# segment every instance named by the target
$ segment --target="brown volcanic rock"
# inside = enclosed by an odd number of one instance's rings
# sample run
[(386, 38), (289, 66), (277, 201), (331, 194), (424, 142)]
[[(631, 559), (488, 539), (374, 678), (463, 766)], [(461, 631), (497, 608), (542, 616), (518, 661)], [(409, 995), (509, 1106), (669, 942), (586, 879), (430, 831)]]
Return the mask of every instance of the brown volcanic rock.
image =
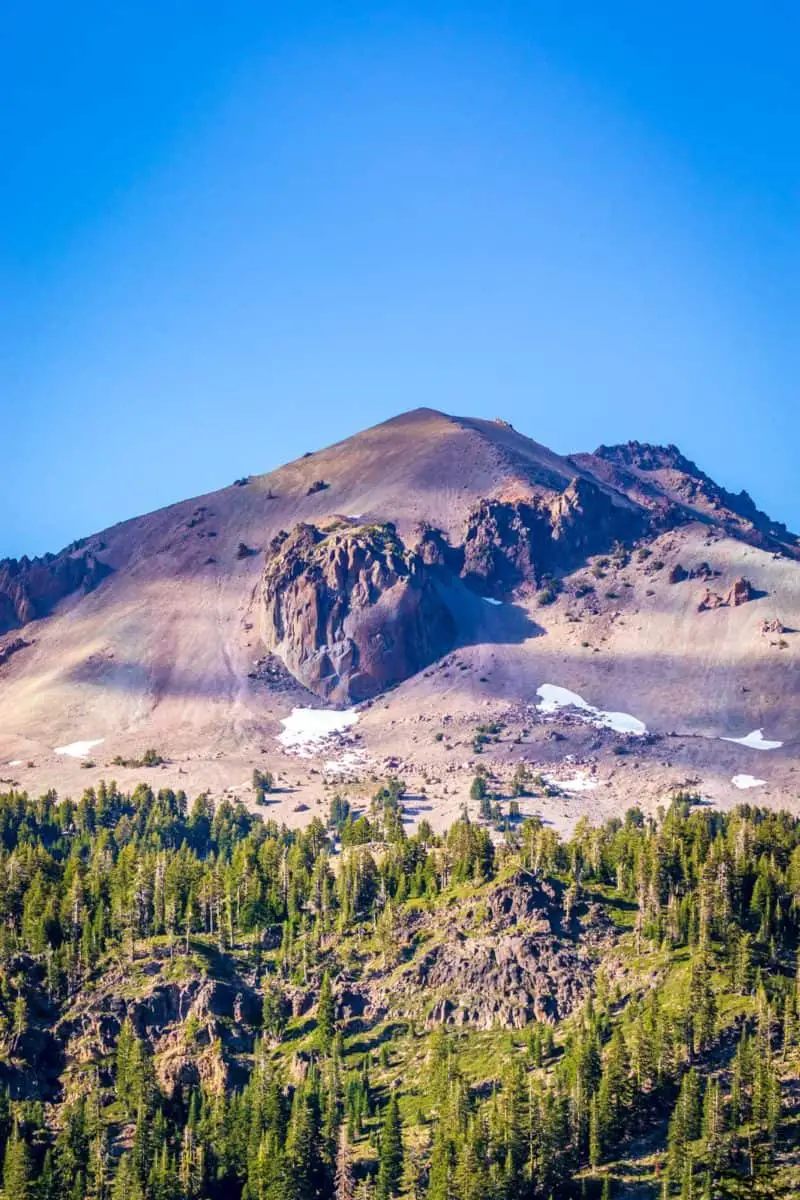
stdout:
[(0, 562), (0, 634), (25, 625), (31, 621), (47, 616), (60, 600), (79, 589), (90, 591), (109, 571), (89, 552), (74, 555), (66, 551), (56, 556), (49, 555), (31, 560), (25, 557), (19, 560), (7, 559)]
[(333, 703), (345, 704), (364, 700), (414, 674), (452, 648), (456, 634), (454, 620), (442, 597), (437, 566), (427, 564), (419, 553), (406, 549), (391, 525), (324, 530), (310, 524), (298, 524), (291, 533), (282, 532), (272, 542), (261, 585), (263, 638), (268, 648), (279, 654), (292, 674), (310, 690)]
[(726, 602), (721, 595), (706, 588), (698, 604), (697, 611), (702, 612), (718, 609), (725, 606)]
[(726, 603), (732, 607), (737, 607), (750, 601), (755, 598), (755, 590), (749, 580), (743, 577), (738, 577), (734, 582), (726, 598)]
[(20, 637), (16, 637), (3, 644), (0, 648), (0, 666), (4, 665), (17, 652), (31, 645), (31, 643)]
[(636, 538), (645, 528), (645, 514), (637, 507), (614, 502), (606, 491), (584, 477), (574, 477), (563, 491), (546, 493), (526, 501), (483, 500), (468, 516), (464, 544), (463, 574), (494, 594), (501, 594), (522, 584), (537, 585), (545, 575), (574, 566), (588, 556), (608, 550), (617, 542)]
[(591, 455), (582, 454), (574, 456), (576, 462), (647, 506), (658, 510), (667, 498), (673, 505), (671, 524), (676, 524), (690, 516), (699, 515), (705, 520), (723, 527), (731, 534), (761, 548), (776, 549), (793, 557), (800, 557), (800, 541), (780, 522), (774, 521), (758, 507), (745, 489), (735, 494), (717, 484), (692, 461), (685, 457), (675, 445), (659, 446), (632, 441), (621, 445), (601, 446)]
[(698, 605), (698, 613), (724, 607), (738, 607), (756, 598), (758, 594), (750, 581), (742, 576), (736, 578), (725, 597), (708, 589), (704, 592)]
[(545, 512), (535, 505), (521, 501), (482, 500), (468, 516), (464, 545), (463, 575), (493, 593), (504, 592), (523, 583), (535, 585), (550, 556), (551, 528)]

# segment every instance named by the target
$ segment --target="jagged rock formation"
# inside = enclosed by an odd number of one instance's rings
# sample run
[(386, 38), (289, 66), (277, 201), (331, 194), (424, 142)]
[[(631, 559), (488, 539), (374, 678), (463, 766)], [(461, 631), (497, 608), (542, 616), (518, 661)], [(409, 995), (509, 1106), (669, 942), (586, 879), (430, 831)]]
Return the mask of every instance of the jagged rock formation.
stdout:
[(107, 972), (97, 996), (79, 995), (55, 1026), (52, 1036), (67, 1060), (109, 1059), (115, 1049), (123, 1023), (129, 1019), (135, 1035), (144, 1040), (155, 1055), (159, 1082), (168, 1095), (178, 1087), (192, 1087), (201, 1083), (213, 1091), (221, 1091), (242, 1076), (238, 1055), (251, 1053), (260, 1021), (260, 1000), (248, 982), (237, 976), (229, 981), (190, 975), (181, 982), (161, 982), (165, 963), (154, 955), (147, 967), (147, 976), (136, 996), (127, 996), (121, 973)]
[(611, 549), (615, 542), (624, 542), (640, 535), (646, 524), (645, 514), (637, 507), (612, 500), (608, 493), (584, 477), (575, 477), (562, 492), (551, 493), (525, 501), (484, 500), (468, 515), (463, 548), (463, 574), (494, 595), (500, 595), (522, 584), (538, 585), (545, 576), (575, 565), (587, 556)]
[(441, 594), (442, 584), (437, 563), (430, 561), (435, 540), (426, 538), (427, 552), (408, 551), (391, 525), (323, 529), (302, 522), (289, 533), (283, 531), (271, 542), (261, 586), (263, 612), (262, 631), (267, 648), (280, 655), (289, 670), (308, 688), (333, 703), (341, 704), (364, 700), (414, 674), (452, 648), (456, 634), (453, 617)]
[(686, 510), (683, 517), (700, 515), (723, 526), (734, 535), (764, 548), (780, 548), (796, 557), (800, 555), (798, 540), (782, 523), (773, 521), (768, 515), (759, 509), (747, 491), (733, 493), (717, 484), (693, 462), (684, 456), (675, 445), (659, 446), (632, 441), (621, 445), (601, 446), (591, 455), (578, 455), (575, 459), (583, 465), (605, 464), (604, 477), (649, 507), (656, 509), (663, 508), (666, 496), (671, 497), (675, 505)]
[(75, 554), (65, 551), (57, 555), (47, 555), (41, 558), (7, 559), (0, 561), (0, 635), (48, 615), (60, 600), (79, 589), (90, 591), (109, 572), (90, 551)]
[(578, 476), (562, 491), (520, 501), (482, 500), (467, 517), (463, 546), (451, 547), (441, 530), (423, 526), (417, 546), (410, 550), (400, 540), (393, 525), (360, 526), (338, 521), (324, 528), (301, 522), (289, 533), (282, 531), (269, 545), (262, 584), (263, 635), (267, 648), (280, 656), (291, 673), (310, 690), (336, 704), (362, 701), (417, 672), (454, 647), (459, 631), (443, 592), (454, 587), (457, 572), (479, 591), (499, 598), (524, 585), (537, 587), (545, 577), (638, 534), (645, 527), (642, 511), (613, 499), (594, 483)]

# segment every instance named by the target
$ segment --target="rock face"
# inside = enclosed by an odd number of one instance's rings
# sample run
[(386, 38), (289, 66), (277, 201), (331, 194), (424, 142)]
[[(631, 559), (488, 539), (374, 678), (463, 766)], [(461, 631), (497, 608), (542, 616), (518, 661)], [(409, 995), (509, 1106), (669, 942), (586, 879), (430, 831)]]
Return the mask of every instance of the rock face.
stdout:
[(154, 977), (150, 986), (144, 985), (136, 998), (125, 998), (122, 979), (113, 973), (108, 974), (98, 995), (80, 995), (54, 1030), (54, 1037), (68, 1059), (80, 1062), (113, 1055), (123, 1023), (129, 1019), (136, 1035), (146, 1041), (155, 1056), (158, 1081), (169, 1095), (178, 1087), (198, 1086), (201, 1082), (212, 1091), (222, 1091), (239, 1077), (238, 1055), (251, 1053), (261, 1013), (260, 997), (241, 978), (228, 981), (190, 977), (181, 982), (162, 983), (159, 978), (163, 970), (162, 962), (150, 961), (148, 973)]
[(537, 587), (545, 576), (575, 565), (587, 556), (609, 550), (614, 544), (638, 536), (644, 529), (644, 516), (641, 510), (615, 503), (605, 491), (589, 480), (577, 476), (564, 491), (524, 501), (483, 500), (468, 516), (463, 548), (463, 576), (493, 594), (499, 595), (523, 584)]
[(56, 556), (52, 555), (31, 559), (24, 557), (20, 560), (8, 559), (0, 561), (0, 635), (34, 620), (47, 616), (60, 600), (79, 589), (89, 592), (109, 571), (89, 551), (75, 555), (66, 551)]
[[(421, 949), (403, 972), (394, 977), (391, 992), (378, 985), (369, 996), (367, 1010), (374, 1015), (409, 1015), (425, 1004), (427, 1024), (456, 1024), (488, 1029), (498, 1026), (521, 1028), (532, 1020), (550, 1022), (562, 1019), (582, 1003), (591, 988), (594, 976), (594, 949), (611, 938), (607, 919), (601, 920), (595, 908), (579, 905), (568, 912), (556, 887), (523, 870), (493, 891), (479, 907), (466, 903), (453, 913), (444, 938), (438, 937), (429, 949)], [(427, 934), (426, 919), (422, 916), (411, 930), (397, 930), (397, 949), (404, 953)]]
[(289, 533), (283, 532), (272, 541), (261, 583), (262, 635), (267, 647), (279, 655), (293, 675), (309, 689), (332, 703), (343, 704), (365, 700), (422, 669), (453, 647), (456, 635), (455, 622), (443, 597), (448, 575), (431, 553), (407, 550), (391, 525), (322, 529), (310, 524), (299, 524)]

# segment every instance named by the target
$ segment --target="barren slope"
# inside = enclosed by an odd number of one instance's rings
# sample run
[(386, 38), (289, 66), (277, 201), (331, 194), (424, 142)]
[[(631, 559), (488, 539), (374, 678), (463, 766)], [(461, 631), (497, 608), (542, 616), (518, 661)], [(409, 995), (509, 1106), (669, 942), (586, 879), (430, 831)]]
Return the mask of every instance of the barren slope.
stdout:
[[(109, 573), (89, 592), (74, 592), (48, 616), (7, 633), (0, 646), (0, 759), (4, 775), (35, 791), (45, 785), (75, 790), (115, 773), (122, 781), (142, 774), (109, 765), (114, 757), (136, 758), (149, 746), (170, 760), (152, 782), (247, 795), (252, 765), (274, 768), (302, 792), (302, 802), (311, 806), (325, 795), (321, 770), (330, 759), (358, 752), (350, 761), (353, 776), (400, 761), (412, 783), (430, 782), (420, 813), (445, 821), (466, 792), (477, 762), (496, 763), (500, 776), (522, 757), (568, 774), (580, 769), (597, 785), (553, 801), (553, 818), (570, 821), (579, 811), (603, 811), (625, 800), (633, 781), (655, 803), (670, 785), (691, 780), (721, 803), (757, 794), (758, 801), (792, 801), (799, 721), (800, 565), (795, 561), (796, 542), (782, 529), (661, 450), (657, 461), (621, 447), (567, 460), (497, 422), (448, 417), (430, 410), (415, 410), (271, 473), (118, 525), (85, 541), (88, 551)], [(468, 515), (481, 500), (534, 503), (560, 497), (576, 477), (598, 487), (616, 510), (662, 522), (627, 555), (595, 554), (562, 573), (560, 594), (549, 605), (538, 602), (534, 588), (518, 588), (501, 605), (460, 589), (460, 643), (440, 661), (366, 705), (347, 746), (292, 757), (274, 740), (294, 705), (320, 706), (275, 660), (266, 661), (260, 640), (260, 583), (270, 540), (302, 521), (324, 526), (332, 517), (361, 526), (392, 521), (408, 546), (422, 523), (441, 531), (453, 547), (463, 539)], [(571, 689), (596, 708), (632, 713), (655, 737), (631, 739), (586, 723), (574, 709), (544, 717), (536, 708), (542, 683)], [(706, 587), (723, 598), (740, 575), (752, 582), (753, 598), (742, 605), (697, 611)], [(506, 724), (499, 743), (489, 743), (479, 760), (473, 751), (474, 728), (496, 718)], [(782, 747), (765, 751), (720, 740), (760, 729)], [(276, 809), (281, 816), (304, 821), (298, 790), (282, 794)], [(86, 740), (92, 768), (53, 749)], [(733, 787), (734, 774), (765, 779), (752, 794)], [(669, 582), (674, 567), (689, 573), (706, 563), (708, 577)], [(2, 662), (2, 645), (24, 642)], [(782, 631), (761, 631), (776, 619)]]

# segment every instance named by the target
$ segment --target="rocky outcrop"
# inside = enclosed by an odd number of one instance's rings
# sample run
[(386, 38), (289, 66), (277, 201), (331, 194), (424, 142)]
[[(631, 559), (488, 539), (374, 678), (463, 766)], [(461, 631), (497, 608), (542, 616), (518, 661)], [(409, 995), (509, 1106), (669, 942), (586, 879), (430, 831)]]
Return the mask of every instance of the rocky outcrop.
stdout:
[(698, 612), (708, 611), (718, 609), (725, 606), (725, 601), (720, 594), (713, 592), (709, 589), (705, 589), (701, 597), (697, 607)]
[(261, 583), (262, 636), (266, 646), (280, 656), (291, 673), (309, 689), (335, 705), (364, 701), (422, 669), (452, 648), (456, 637), (455, 622), (442, 594), (448, 582), (447, 570), (438, 563), (433, 542), (428, 539), (423, 553), (405, 548), (393, 526), (336, 526), (325, 531), (311, 524), (299, 524), (289, 533), (283, 532), (271, 543)]
[(520, 501), (483, 500), (468, 516), (463, 546), (463, 577), (493, 595), (500, 595), (524, 583), (535, 586), (551, 557), (551, 527), (545, 512), (531, 503)]
[(443, 931), (440, 912), (431, 946), (426, 945), (431, 919), (416, 913), (407, 928), (394, 931), (397, 954), (407, 958), (417, 942), (422, 947), (404, 970), (394, 976), (391, 991), (381, 981), (371, 987), (365, 1009), (368, 1016), (411, 1016), (423, 1006), (427, 1023), (466, 1025), (486, 1029), (495, 1027), (520, 1028), (532, 1020), (553, 1022), (569, 1014), (584, 1001), (594, 981), (596, 947), (612, 938), (609, 920), (593, 906), (575, 905), (566, 910), (560, 890), (554, 884), (522, 870), (477, 903), (467, 901), (450, 913)]
[(164, 963), (152, 959), (145, 971), (153, 980), (134, 997), (126, 997), (122, 979), (110, 971), (105, 977), (100, 993), (81, 996), (54, 1029), (55, 1038), (69, 1060), (78, 1063), (113, 1057), (123, 1023), (129, 1019), (137, 1037), (144, 1039), (153, 1053), (157, 1077), (168, 1095), (177, 1088), (201, 1084), (216, 1092), (244, 1077), (239, 1058), (251, 1054), (260, 1019), (260, 999), (242, 979), (223, 980), (190, 976), (181, 982), (160, 982)]
[(16, 637), (11, 639), (2, 645), (0, 645), (0, 666), (3, 666), (16, 653), (32, 644), (32, 643), (20, 637)]
[(41, 558), (8, 559), (0, 561), (0, 635), (48, 615), (58, 602), (77, 590), (90, 591), (108, 574), (108, 569), (90, 552), (75, 553), (63, 552), (58, 555), (47, 555)]
[(651, 477), (666, 485), (678, 503), (705, 514), (716, 523), (723, 525), (729, 532), (763, 548), (780, 548), (796, 557), (800, 555), (800, 544), (797, 537), (789, 531), (783, 523), (774, 521), (756, 505), (745, 489), (735, 494), (720, 486), (674, 445), (660, 446), (632, 441), (621, 445), (600, 445), (592, 457), (610, 465), (622, 472), (614, 480), (623, 487), (636, 475), (648, 492)]
[(483, 500), (468, 516), (463, 546), (463, 576), (483, 589), (498, 595), (521, 585), (538, 586), (545, 576), (574, 567), (588, 556), (610, 550), (615, 543), (628, 541), (638, 536), (645, 527), (645, 514), (635, 506), (615, 502), (605, 489), (579, 475), (561, 492), (547, 494), (524, 501)]
[(748, 579), (739, 576), (724, 597), (718, 593), (713, 592), (709, 589), (705, 590), (698, 604), (698, 613), (724, 607), (738, 607), (756, 598), (759, 594)]
[(437, 993), (429, 1014), (429, 1023), (464, 1024), (486, 1029), (494, 1027), (522, 1028), (532, 1020), (554, 1022), (569, 1014), (584, 1000), (593, 977), (592, 964), (571, 946), (562, 946), (540, 936), (510, 934), (500, 937), (478, 937), (463, 941), (450, 941), (431, 950), (419, 964), (416, 982), (420, 988)]
[(726, 597), (726, 603), (732, 607), (737, 607), (754, 599), (756, 594), (752, 583), (747, 579), (743, 577), (738, 577), (734, 582)]

